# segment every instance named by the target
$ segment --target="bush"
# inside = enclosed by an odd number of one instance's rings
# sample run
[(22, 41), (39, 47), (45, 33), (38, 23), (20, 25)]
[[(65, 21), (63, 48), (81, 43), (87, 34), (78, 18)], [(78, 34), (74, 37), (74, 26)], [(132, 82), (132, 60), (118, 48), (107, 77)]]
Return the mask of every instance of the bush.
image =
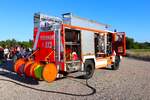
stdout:
[(140, 42), (142, 43), (138, 42), (134, 42), (134, 39), (129, 37), (126, 37), (126, 49), (150, 49), (150, 43), (148, 42), (142, 42), (144, 43)]
[(27, 48), (31, 48), (33, 43), (32, 44), (32, 40), (26, 41), (17, 41), (14, 39), (10, 40), (2, 41), (0, 41), (0, 46), (5, 47), (6, 46), (10, 47), (18, 45), (20, 45)]

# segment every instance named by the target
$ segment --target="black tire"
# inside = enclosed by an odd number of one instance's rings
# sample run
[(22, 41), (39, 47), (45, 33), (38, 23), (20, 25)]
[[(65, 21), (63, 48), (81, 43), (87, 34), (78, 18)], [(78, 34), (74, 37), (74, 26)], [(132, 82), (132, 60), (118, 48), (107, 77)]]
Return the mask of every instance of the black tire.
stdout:
[(84, 66), (86, 74), (85, 74), (83, 78), (85, 79), (89, 79), (93, 76), (95, 68), (94, 63), (92, 60), (86, 60)]
[(111, 65), (112, 70), (118, 70), (119, 68), (120, 61), (120, 57), (119, 56), (115, 56), (115, 61), (113, 65)]

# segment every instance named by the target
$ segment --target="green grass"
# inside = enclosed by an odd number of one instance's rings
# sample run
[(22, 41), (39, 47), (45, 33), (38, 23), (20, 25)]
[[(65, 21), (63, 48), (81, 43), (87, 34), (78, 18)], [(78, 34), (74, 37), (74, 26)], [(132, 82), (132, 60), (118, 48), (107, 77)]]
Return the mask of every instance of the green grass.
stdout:
[(127, 56), (130, 57), (137, 58), (145, 60), (150, 60), (150, 49), (130, 49), (132, 50), (127, 50)]
[(150, 52), (150, 49), (131, 49), (129, 50), (126, 51), (137, 52)]

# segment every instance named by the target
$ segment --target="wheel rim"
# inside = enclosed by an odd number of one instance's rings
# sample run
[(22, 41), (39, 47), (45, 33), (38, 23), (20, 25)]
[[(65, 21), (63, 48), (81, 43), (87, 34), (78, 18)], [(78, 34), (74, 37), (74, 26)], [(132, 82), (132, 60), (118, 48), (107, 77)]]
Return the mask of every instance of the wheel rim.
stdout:
[(58, 72), (55, 64), (51, 63), (50, 64), (46, 64), (44, 67), (43, 72), (43, 77), (45, 81), (50, 82), (54, 81), (56, 79)]

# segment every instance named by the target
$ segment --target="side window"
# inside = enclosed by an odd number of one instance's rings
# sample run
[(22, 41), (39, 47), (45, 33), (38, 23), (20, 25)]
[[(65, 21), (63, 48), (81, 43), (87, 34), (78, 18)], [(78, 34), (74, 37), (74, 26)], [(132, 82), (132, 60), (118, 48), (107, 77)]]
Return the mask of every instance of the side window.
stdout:
[(121, 42), (123, 40), (123, 36), (119, 34), (116, 34), (116, 38), (115, 41), (117, 42)]

